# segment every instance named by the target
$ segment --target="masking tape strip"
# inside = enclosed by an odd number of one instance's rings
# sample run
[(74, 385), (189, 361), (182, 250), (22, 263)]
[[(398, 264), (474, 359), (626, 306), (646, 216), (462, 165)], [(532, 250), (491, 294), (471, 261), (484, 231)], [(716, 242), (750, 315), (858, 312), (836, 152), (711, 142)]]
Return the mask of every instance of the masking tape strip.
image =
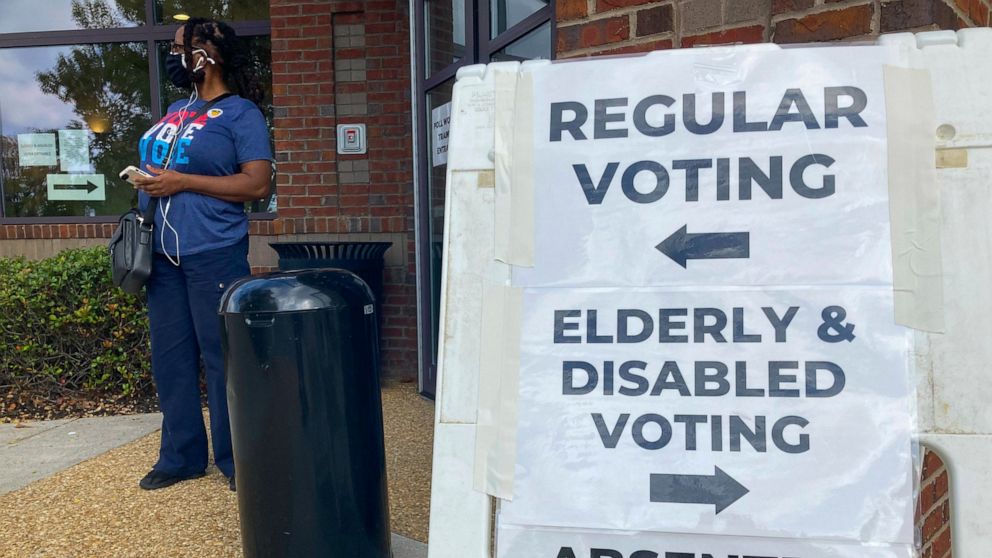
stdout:
[(476, 172), (477, 180), (477, 188), (495, 188), (495, 178), (494, 171), (490, 170), (485, 170)]
[(483, 290), (482, 321), (482, 342), (480, 351), (478, 412), (477, 417), (474, 489), (502, 499), (511, 500), (513, 495), (513, 480), (516, 457), (517, 395), (520, 360), (521, 320), (523, 300), (523, 289), (504, 286), (485, 285)]
[(942, 332), (944, 328), (943, 305), (943, 275), (941, 253), (941, 206), (936, 174), (935, 140), (936, 120), (930, 71), (886, 66), (884, 72), (888, 134), (888, 164), (895, 320), (900, 325), (930, 332)]
[(940, 169), (959, 168), (968, 168), (968, 150), (965, 148), (954, 148), (952, 149), (941, 149), (936, 152), (936, 168)]
[(510, 255), (506, 263), (524, 267), (534, 267), (535, 211), (535, 196), (533, 180), (535, 167), (534, 144), (533, 72), (525, 71), (519, 75), (516, 91), (514, 133), (512, 149), (511, 188), (511, 207), (509, 241)]
[(514, 137), (513, 128), (519, 65), (509, 67), (499, 66), (493, 67), (496, 111), (495, 120), (495, 184), (494, 225), (495, 229), (494, 254), (495, 259), (509, 264), (513, 263), (510, 232), (512, 219), (512, 145)]

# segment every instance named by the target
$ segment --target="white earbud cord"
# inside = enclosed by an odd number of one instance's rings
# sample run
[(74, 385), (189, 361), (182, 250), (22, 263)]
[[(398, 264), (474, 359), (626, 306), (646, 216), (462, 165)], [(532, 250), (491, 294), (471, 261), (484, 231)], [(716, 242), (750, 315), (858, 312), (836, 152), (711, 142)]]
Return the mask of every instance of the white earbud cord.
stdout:
[[(158, 206), (162, 219), (163, 226), (160, 232), (160, 241), (166, 256), (173, 265), (180, 267), (180, 237), (178, 232), (168, 220), (168, 214), (171, 207), (172, 195), (166, 197), (164, 208), (160, 201)], [(174, 140), (171, 145), (164, 164), (163, 169), (169, 169), (174, 151), (184, 131), (185, 118), (187, 117), (190, 106), (198, 100), (198, 86), (193, 82), (193, 90), (189, 100), (183, 108), (179, 111), (180, 119)], [(176, 259), (172, 258), (165, 247), (165, 229), (171, 229), (176, 241)], [(192, 52), (201, 52), (206, 61), (215, 64), (214, 60), (202, 49), (197, 49)], [(205, 66), (204, 58), (201, 58), (193, 70), (193, 74)], [(185, 54), (182, 54), (182, 63), (186, 68)]]
[[(163, 226), (160, 232), (160, 241), (166, 256), (172, 264), (178, 267), (180, 266), (180, 237), (178, 232), (168, 220), (168, 214), (171, 207), (171, 203), (172, 195), (166, 197), (164, 208), (160, 202), (158, 206), (162, 219)], [(175, 149), (184, 131), (185, 118), (187, 117), (189, 107), (198, 100), (198, 88), (194, 81), (193, 90), (189, 100), (183, 108), (179, 111), (180, 119), (176, 133), (177, 135), (171, 145), (164, 164), (163, 169), (168, 169), (172, 161), (172, 157)], [(166, 229), (170, 229), (175, 237), (176, 247), (176, 257), (174, 260), (165, 247), (165, 241), (164, 241)], [(203, 67), (203, 58), (198, 65), (193, 69), (194, 73)], [(183, 65), (185, 68), (185, 54), (183, 54)]]

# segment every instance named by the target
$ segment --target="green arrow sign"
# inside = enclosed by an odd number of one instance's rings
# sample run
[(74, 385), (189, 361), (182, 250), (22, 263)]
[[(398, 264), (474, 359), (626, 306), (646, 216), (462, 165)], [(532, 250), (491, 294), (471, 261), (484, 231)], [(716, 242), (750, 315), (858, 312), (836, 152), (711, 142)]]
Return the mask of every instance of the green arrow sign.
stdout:
[(48, 174), (47, 179), (47, 192), (49, 201), (106, 201), (105, 175), (92, 174)]

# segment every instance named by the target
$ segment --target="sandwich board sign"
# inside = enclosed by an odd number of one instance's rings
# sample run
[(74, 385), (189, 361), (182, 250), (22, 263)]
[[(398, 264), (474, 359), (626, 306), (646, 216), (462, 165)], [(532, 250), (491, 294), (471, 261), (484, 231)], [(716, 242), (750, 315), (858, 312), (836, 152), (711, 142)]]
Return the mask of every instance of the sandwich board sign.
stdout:
[[(532, 200), (533, 224), (526, 256), (510, 253), (510, 286), (520, 292), (519, 329), (512, 497), (500, 499), (495, 538), (497, 556), (563, 558), (910, 557), (913, 550), (913, 395), (909, 357), (910, 331), (894, 323), (888, 190), (885, 67), (905, 63), (897, 49), (873, 46), (820, 49), (737, 48), (697, 49), (626, 59), (522, 66), (529, 94), (516, 94), (515, 109), (533, 117), (521, 127), (530, 157), (512, 156), (511, 196)], [(456, 92), (451, 157), (456, 161), (459, 98)]]
[(908, 330), (894, 324), (888, 194), (884, 66), (898, 63), (897, 52), (880, 46), (806, 50), (686, 52), (676, 56), (541, 66), (533, 75), (534, 159), (545, 163), (534, 166), (534, 266), (513, 268), (512, 285), (523, 289), (517, 445), (513, 500), (501, 505), (500, 525), (748, 537), (815, 539), (902, 545), (913, 544), (912, 413)]

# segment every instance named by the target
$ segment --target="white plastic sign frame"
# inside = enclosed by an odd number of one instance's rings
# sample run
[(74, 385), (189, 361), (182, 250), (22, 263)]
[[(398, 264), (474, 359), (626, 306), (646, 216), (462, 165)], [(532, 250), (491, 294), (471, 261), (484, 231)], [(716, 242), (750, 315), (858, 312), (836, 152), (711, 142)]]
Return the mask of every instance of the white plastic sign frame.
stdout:
[[(442, 316), (442, 347), (437, 410), (430, 556), (436, 558), (491, 555), (492, 508), (489, 496), (472, 490), (478, 384), (476, 369), (480, 340), (471, 336), (481, 330), (478, 315), (482, 282), (509, 283), (509, 267), (493, 261), (476, 248), (493, 240), (493, 194), (485, 163), (449, 168)], [(974, 334), (991, 329), (992, 306), (985, 291), (990, 279), (989, 250), (945, 253), (945, 267), (959, 266), (972, 272), (945, 278), (949, 314), (957, 310), (944, 336), (917, 334), (916, 363), (921, 370), (920, 413), (925, 442), (940, 451), (951, 473), (955, 552), (966, 556), (991, 546), (988, 491), (992, 482), (984, 465), (992, 455), (992, 418), (983, 403), (990, 397), (988, 344), (972, 338)], [(992, 69), (984, 56), (992, 46), (992, 31), (970, 30), (956, 34), (944, 32), (884, 37), (881, 42), (912, 49), (916, 66), (932, 71), (939, 119), (957, 132), (937, 145), (943, 150), (966, 150), (971, 154), (969, 167), (941, 172), (941, 180), (966, 185), (991, 172), (992, 158), (987, 157), (991, 126), (988, 113), (974, 112), (975, 100), (992, 89)], [(479, 103), (492, 93), (493, 82), (485, 67), (462, 68), (455, 90), (452, 160), (458, 161), (459, 130), (481, 130), (494, 115)], [(951, 204), (945, 203), (945, 235), (961, 241), (960, 246), (988, 246), (990, 238), (974, 238), (975, 227), (987, 221), (992, 208), (971, 189), (951, 193)], [(462, 139), (473, 151), (461, 158), (476, 161), (493, 160), (497, 146), (476, 135)], [(475, 117), (466, 119), (460, 109), (471, 104)], [(948, 211), (952, 211), (954, 225), (948, 225)]]

